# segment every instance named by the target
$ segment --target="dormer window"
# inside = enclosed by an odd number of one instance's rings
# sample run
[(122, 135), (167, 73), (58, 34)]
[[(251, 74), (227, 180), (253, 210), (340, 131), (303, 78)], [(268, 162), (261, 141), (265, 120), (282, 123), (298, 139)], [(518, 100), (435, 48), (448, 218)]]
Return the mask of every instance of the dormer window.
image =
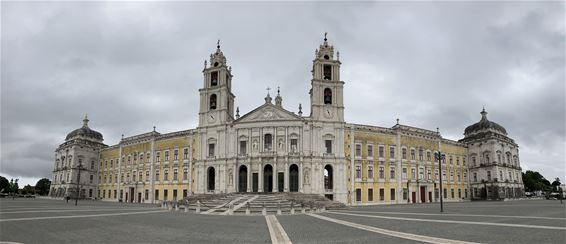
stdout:
[(324, 91), (324, 104), (332, 104), (332, 90), (330, 88), (326, 88)]
[(216, 94), (212, 94), (210, 97), (210, 101), (209, 106), (210, 110), (215, 110), (217, 106), (216, 107), (217, 102), (217, 98)]
[[(217, 86), (218, 84), (218, 71), (215, 71), (211, 73), (211, 87)], [(215, 66), (217, 66), (217, 63), (215, 63)]]
[(215, 62), (214, 65), (214, 67), (218, 67), (219, 63), (217, 62)]
[(331, 65), (327, 64), (323, 65), (323, 79), (326, 80), (332, 80), (332, 70)]
[(327, 60), (331, 59), (330, 58), (329, 55), (324, 55), (324, 59)]

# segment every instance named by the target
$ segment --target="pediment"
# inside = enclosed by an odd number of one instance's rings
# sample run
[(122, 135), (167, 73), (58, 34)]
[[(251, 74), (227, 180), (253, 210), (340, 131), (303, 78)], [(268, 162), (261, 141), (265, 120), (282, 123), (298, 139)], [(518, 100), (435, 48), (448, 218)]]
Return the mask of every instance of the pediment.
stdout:
[(299, 116), (280, 107), (270, 104), (265, 104), (261, 106), (244, 115), (236, 121), (237, 123), (242, 122), (253, 122), (276, 121), (303, 120), (303, 118)]

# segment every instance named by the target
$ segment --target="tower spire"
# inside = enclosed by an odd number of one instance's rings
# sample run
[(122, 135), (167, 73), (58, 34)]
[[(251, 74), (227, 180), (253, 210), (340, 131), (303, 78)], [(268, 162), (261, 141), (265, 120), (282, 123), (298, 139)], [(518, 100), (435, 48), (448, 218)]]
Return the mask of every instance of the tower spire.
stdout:
[(487, 119), (486, 115), (488, 114), (485, 110), (485, 106), (483, 106), (482, 111), (480, 113), (482, 116), (482, 120), (486, 120)]
[(85, 116), (83, 120), (83, 127), (88, 127), (88, 123), (89, 121), (88, 116), (85, 112)]
[(220, 49), (220, 39), (218, 39), (217, 44), (217, 49)]

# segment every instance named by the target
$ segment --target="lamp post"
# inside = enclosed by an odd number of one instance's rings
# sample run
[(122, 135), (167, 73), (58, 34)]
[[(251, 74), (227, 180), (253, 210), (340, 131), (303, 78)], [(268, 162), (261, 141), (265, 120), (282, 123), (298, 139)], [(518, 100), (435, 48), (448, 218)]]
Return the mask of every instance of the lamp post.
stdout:
[(440, 199), (440, 212), (443, 212), (443, 197), (442, 178), (442, 173), (443, 175), (442, 168), (442, 162), (445, 158), (445, 154), (438, 151), (439, 152), (435, 152), (435, 159), (438, 160), (439, 166), (440, 187), (440, 195), (439, 193)]
[(75, 199), (75, 206), (77, 206), (79, 195), (80, 197), (80, 181), (81, 171), (83, 168), (82, 163), (78, 165), (76, 169), (78, 170), (77, 181), (77, 193)]

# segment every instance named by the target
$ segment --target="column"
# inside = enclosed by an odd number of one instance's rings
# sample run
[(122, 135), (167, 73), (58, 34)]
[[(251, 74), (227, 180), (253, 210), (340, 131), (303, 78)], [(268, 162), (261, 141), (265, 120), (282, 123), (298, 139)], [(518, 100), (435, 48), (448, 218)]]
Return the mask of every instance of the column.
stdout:
[(284, 192), (289, 192), (289, 169), (288, 160), (287, 157), (285, 162), (284, 179)]
[(262, 158), (260, 157), (258, 176), (258, 192), (263, 192), (263, 167)]
[(299, 192), (304, 193), (303, 190), (303, 162), (300, 162), (299, 165)]
[(247, 190), (245, 191), (250, 192), (252, 191), (252, 163), (250, 162), (247, 166)]
[(273, 192), (278, 192), (278, 180), (277, 163), (277, 157), (274, 157), (273, 170), (273, 180), (272, 178), (273, 184)]

